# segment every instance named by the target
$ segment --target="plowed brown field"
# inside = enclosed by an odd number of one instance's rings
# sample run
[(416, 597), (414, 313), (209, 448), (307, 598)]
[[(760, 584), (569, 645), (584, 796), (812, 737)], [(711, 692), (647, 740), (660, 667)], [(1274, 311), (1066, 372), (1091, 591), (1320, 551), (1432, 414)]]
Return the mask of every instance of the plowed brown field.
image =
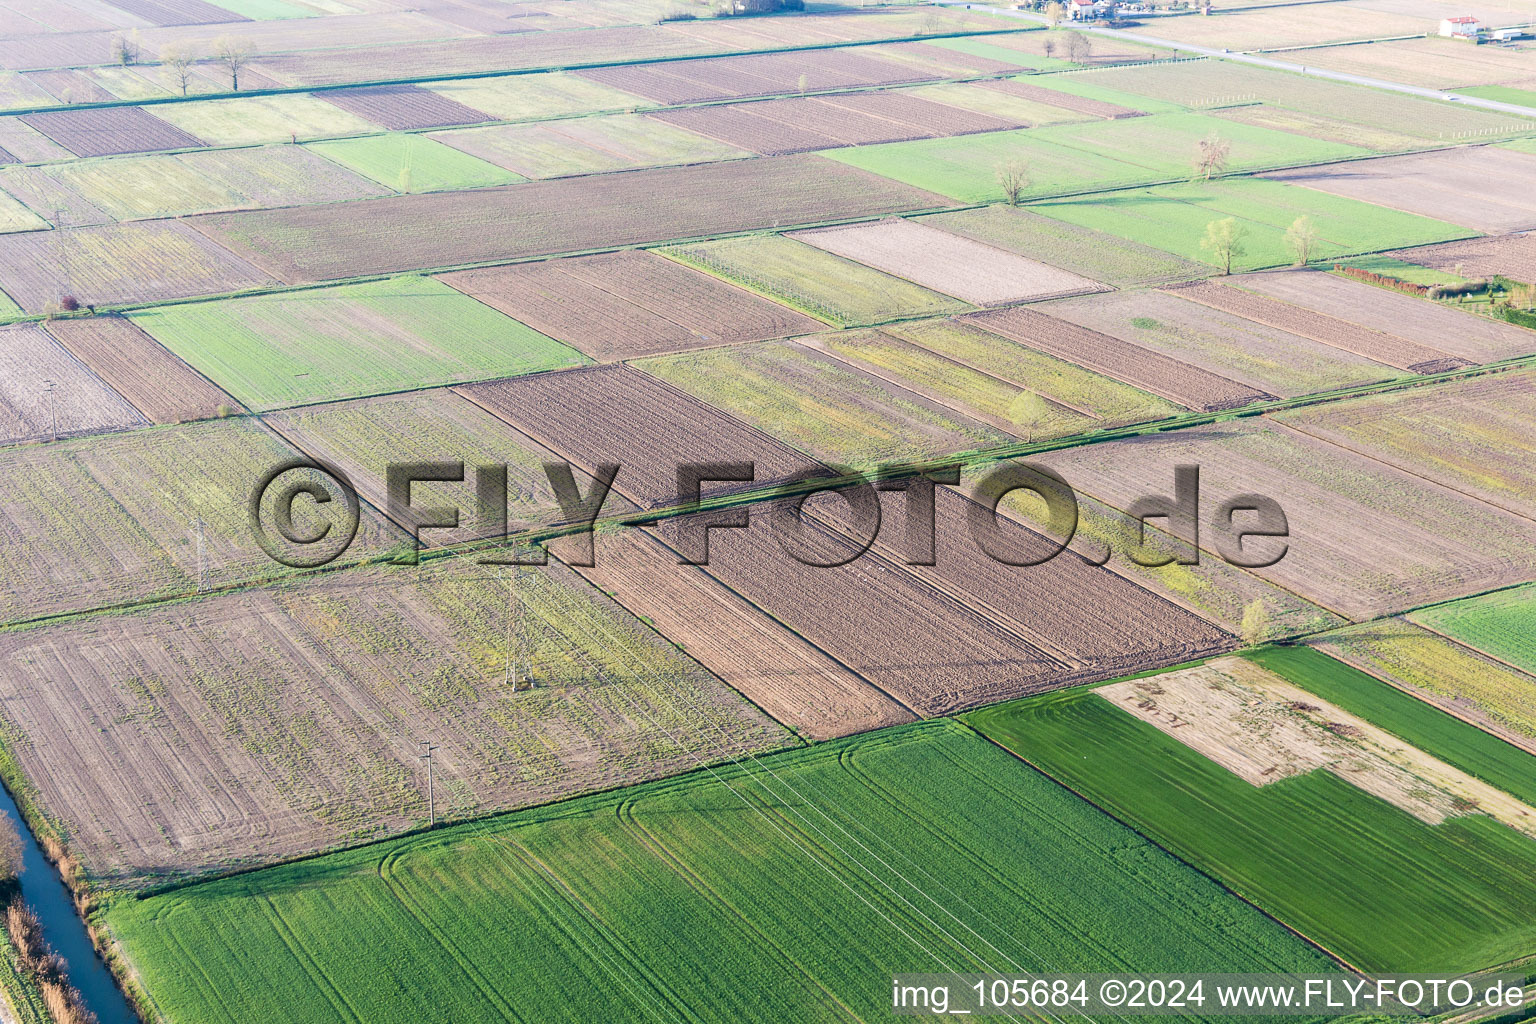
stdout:
[(211, 418), (223, 409), (239, 410), (239, 403), (176, 357), (125, 318), (104, 316), (85, 319), (62, 319), (47, 323), (48, 330), (67, 348), (125, 396), (141, 412), (155, 423), (174, 423)]

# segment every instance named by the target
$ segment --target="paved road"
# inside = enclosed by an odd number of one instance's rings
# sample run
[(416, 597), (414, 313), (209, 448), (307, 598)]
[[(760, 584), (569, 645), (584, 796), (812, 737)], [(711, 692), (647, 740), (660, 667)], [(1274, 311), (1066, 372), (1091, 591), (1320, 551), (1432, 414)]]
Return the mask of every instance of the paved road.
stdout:
[[(1303, 74), (1312, 77), (1329, 79), (1440, 100), (1451, 99), (1458, 104), (1536, 118), (1536, 108), (1341, 72), (1309, 67), (1300, 64), (1242, 52), (1234, 52), (1164, 39), (1128, 31), (1076, 23), (1071, 28), (1088, 33), (1123, 39), (1129, 41)], [(977, 4), (969, 4), (959, 0), (935, 0), (939, 5), (961, 8), (1042, 23), (1046, 18), (1032, 13)]]

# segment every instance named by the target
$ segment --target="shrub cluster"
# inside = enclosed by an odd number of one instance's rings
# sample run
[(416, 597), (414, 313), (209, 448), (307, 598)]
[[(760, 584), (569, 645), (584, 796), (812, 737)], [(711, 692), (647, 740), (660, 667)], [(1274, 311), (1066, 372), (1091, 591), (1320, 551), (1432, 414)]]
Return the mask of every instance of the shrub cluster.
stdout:
[(1429, 286), (1421, 285), (1360, 268), (1335, 263), (1333, 270), (1358, 279), (1410, 294), (1421, 296), (1427, 295), (1430, 290)]

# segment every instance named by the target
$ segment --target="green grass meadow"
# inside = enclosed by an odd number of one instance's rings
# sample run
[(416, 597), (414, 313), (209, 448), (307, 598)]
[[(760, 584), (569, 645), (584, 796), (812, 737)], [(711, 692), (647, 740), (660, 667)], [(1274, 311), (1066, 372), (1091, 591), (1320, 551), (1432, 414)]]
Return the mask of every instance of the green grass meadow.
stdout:
[(419, 192), (466, 189), (522, 182), (527, 178), (419, 134), (391, 133), (365, 137), (309, 144), (308, 148), (342, 166), (399, 192)]
[(1263, 178), (1238, 177), (1202, 182), (1187, 182), (1089, 197), (1081, 200), (1067, 199), (1031, 204), (1033, 212), (1117, 236), (1218, 267), (1221, 261), (1200, 244), (1211, 221), (1232, 217), (1246, 230), (1243, 255), (1233, 260), (1233, 272), (1293, 264), (1295, 255), (1285, 240), (1286, 229), (1300, 216), (1310, 216), (1320, 237), (1310, 256), (1315, 260), (1468, 237), (1473, 233), (1460, 226)]
[(957, 723), (937, 721), (897, 729), (367, 847), (116, 904), (103, 919), (168, 1019), (208, 1024), (276, 1019), (295, 1024), (502, 1020), (573, 1021), (676, 1019), (702, 1022), (879, 1019), (889, 1014), (891, 972), (1009, 970), (1328, 971), (1326, 958), (1220, 887)]
[(997, 168), (1016, 163), (1026, 170), (1029, 181), (1025, 197), (1039, 197), (1165, 181), (1189, 176), (1200, 141), (1215, 132), (1231, 144), (1228, 170), (1258, 169), (1369, 154), (1362, 148), (1184, 112), (1167, 112), (1145, 117), (1056, 125), (1039, 128), (830, 150), (824, 156), (968, 203), (1003, 200)]
[(587, 358), (570, 348), (431, 278), (412, 277), (327, 288), (161, 307), (131, 314), (135, 323), (254, 411), (511, 375), (583, 364)]
[(1445, 634), (1458, 641), (1528, 673), (1536, 674), (1536, 587), (1521, 587), (1445, 604), (1411, 613), (1408, 617), (1413, 621)]
[[(1323, 771), (1256, 787), (1159, 730), (1128, 715), (1085, 687), (971, 712), (966, 722), (1364, 971), (1475, 970), (1525, 956), (1536, 941), (1536, 841), (1484, 816), (1470, 815), (1432, 826)], [(1495, 773), (1492, 758), (1514, 761), (1490, 744), (1504, 746), (1524, 761), (1525, 778), (1536, 778), (1536, 760), (1425, 706), (1422, 712), (1383, 684), (1311, 650), (1259, 654), (1266, 667), (1408, 739), (1445, 758), (1476, 760), (1485, 779)]]

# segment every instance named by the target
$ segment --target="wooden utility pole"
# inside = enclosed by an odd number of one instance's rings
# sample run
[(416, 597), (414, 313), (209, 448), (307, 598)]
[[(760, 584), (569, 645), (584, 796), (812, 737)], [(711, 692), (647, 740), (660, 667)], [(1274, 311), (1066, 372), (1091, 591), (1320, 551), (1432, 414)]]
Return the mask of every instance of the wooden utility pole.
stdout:
[(426, 763), (427, 769), (429, 816), (430, 827), (435, 827), (435, 798), (433, 776), (433, 753), (438, 746), (427, 741), (419, 741), (424, 750), (420, 756)]

